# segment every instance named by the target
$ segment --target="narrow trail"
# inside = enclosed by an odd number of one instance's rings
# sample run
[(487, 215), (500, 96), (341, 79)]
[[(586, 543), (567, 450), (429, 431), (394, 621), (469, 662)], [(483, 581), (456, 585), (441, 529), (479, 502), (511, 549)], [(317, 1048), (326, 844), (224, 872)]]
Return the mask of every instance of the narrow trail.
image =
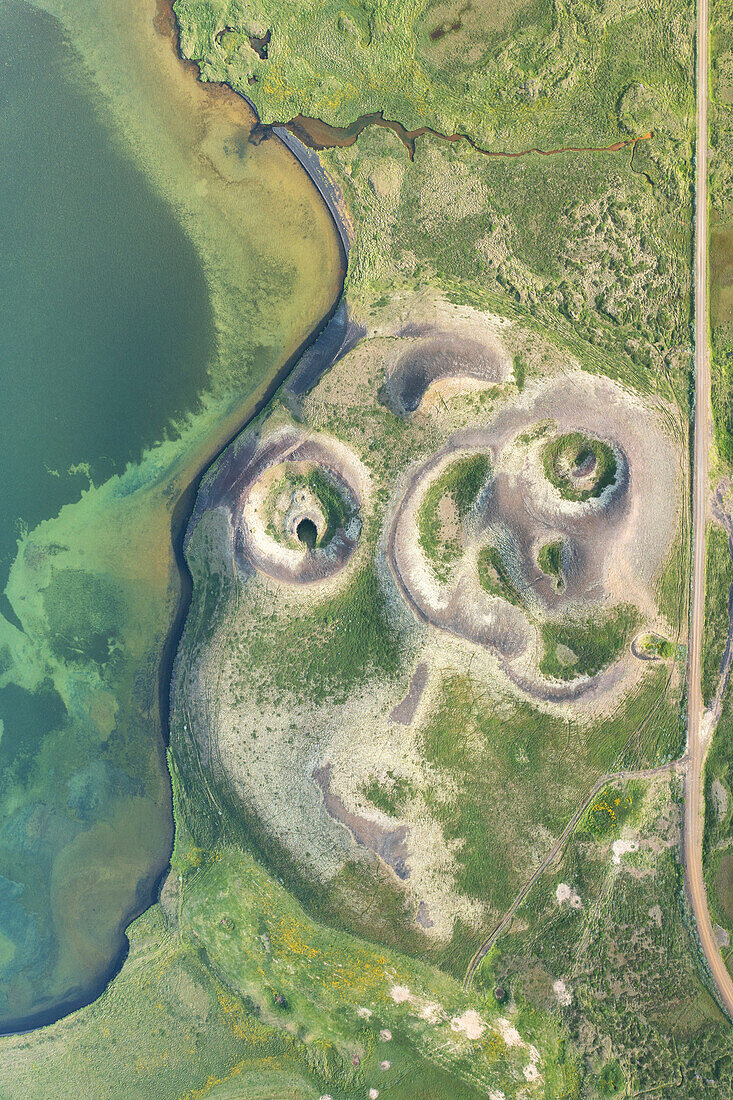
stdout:
[(733, 1019), (733, 982), (721, 955), (708, 908), (703, 869), (704, 807), (704, 765), (714, 726), (714, 715), (704, 712), (701, 683), (705, 600), (705, 534), (709, 489), (708, 455), (711, 433), (711, 394), (708, 327), (707, 279), (708, 213), (707, 175), (708, 169), (708, 127), (709, 21), (708, 0), (697, 0), (697, 118), (695, 208), (695, 396), (693, 474), (693, 566), (688, 668), (688, 750), (689, 764), (686, 778), (683, 847), (686, 895), (694, 919), (701, 948), (717, 990), (719, 1002)]
[(624, 770), (606, 774), (599, 779), (590, 790), (566, 825), (559, 837), (517, 895), (509, 908), (482, 943), (470, 961), (464, 979), (464, 990), (468, 991), (478, 966), (499, 937), (510, 925), (516, 913), (527, 897), (533, 886), (558, 857), (583, 814), (596, 795), (610, 783), (641, 779), (650, 779), (663, 774), (671, 774), (685, 769), (687, 761), (684, 756), (673, 762), (648, 769), (632, 770)]

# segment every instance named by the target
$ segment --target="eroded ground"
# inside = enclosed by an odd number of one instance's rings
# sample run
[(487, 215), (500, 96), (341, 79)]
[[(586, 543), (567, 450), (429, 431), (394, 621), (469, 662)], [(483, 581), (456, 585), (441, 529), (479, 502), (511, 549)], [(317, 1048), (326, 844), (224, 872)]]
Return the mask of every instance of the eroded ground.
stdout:
[[(393, 936), (401, 929), (435, 955), (465, 952), (473, 937), (500, 915), (501, 893), (470, 881), (470, 866), (490, 849), (506, 867), (506, 885), (529, 873), (541, 836), (559, 817), (545, 805), (538, 820), (500, 819), (503, 798), (486, 775), (483, 790), (466, 789), (468, 774), (488, 751), (502, 755), (503, 726), (566, 728), (575, 772), (560, 799), (565, 806), (604, 760), (609, 768), (635, 730), (628, 700), (652, 698), (660, 709), (660, 731), (637, 751), (638, 763), (656, 763), (676, 747), (670, 719), (681, 681), (673, 662), (678, 626), (660, 610), (656, 582), (669, 558), (681, 516), (682, 457), (669, 425), (670, 408), (587, 371), (519, 324), (466, 307), (421, 301), (411, 324), (389, 309), (303, 400), (295, 423), (284, 400), (223, 456), (201, 491), (204, 504), (189, 535), (188, 556), (205, 605), (188, 626), (175, 694), (176, 714), (265, 834), (285, 850), (303, 880), (317, 880), (353, 928), (363, 927), (344, 876), (370, 877), (394, 899)], [(556, 745), (546, 745), (546, 760), (532, 765), (538, 746), (519, 750), (511, 765), (519, 803), (530, 799), (526, 786), (549, 774)], [(489, 733), (456, 707), (449, 746), (440, 742), (446, 695), (457, 692), (497, 720)], [(633, 655), (631, 638), (645, 631), (668, 641), (666, 656), (650, 662)], [(535, 365), (519, 391), (511, 364), (522, 354)], [(470, 814), (456, 829), (445, 816), (470, 802)], [(615, 727), (608, 744), (596, 754), (593, 741), (602, 727)], [(447, 352), (452, 330), (473, 333)], [(298, 537), (304, 520), (312, 525), (313, 541)], [(556, 570), (542, 551), (554, 546)], [(418, 400), (397, 400), (408, 389)]]

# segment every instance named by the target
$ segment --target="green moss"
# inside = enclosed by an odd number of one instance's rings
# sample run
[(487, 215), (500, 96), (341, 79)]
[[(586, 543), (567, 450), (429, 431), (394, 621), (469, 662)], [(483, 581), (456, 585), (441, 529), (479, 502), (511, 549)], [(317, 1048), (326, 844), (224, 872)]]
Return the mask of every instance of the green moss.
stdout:
[(540, 662), (540, 668), (543, 675), (562, 680), (569, 680), (582, 675), (592, 676), (614, 661), (629, 642), (639, 620), (638, 610), (630, 605), (619, 605), (603, 617), (547, 622), (541, 625), (541, 633), (544, 646), (544, 652)]

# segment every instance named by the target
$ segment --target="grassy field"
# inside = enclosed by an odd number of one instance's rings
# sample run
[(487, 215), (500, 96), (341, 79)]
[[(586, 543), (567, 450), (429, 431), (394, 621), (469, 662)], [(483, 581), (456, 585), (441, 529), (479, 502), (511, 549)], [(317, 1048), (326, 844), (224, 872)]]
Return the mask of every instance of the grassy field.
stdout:
[(716, 443), (721, 472), (729, 472), (733, 464), (733, 327), (731, 309), (733, 302), (733, 177), (730, 166), (730, 158), (733, 151), (733, 67), (731, 49), (733, 45), (733, 6), (729, 0), (715, 0), (711, 7), (711, 144), (715, 152), (710, 171), (711, 226), (710, 239), (710, 301), (712, 348), (712, 393)]
[[(254, 625), (242, 639), (249, 652), (242, 668), (255, 670), (260, 680), (258, 690), (263, 697), (305, 696), (315, 704), (328, 700), (337, 703), (346, 699), (355, 685), (375, 675), (390, 676), (396, 672), (400, 661), (399, 635), (390, 625), (383, 594), (373, 569), (367, 568), (358, 574), (345, 591), (334, 599), (324, 601), (308, 608), (299, 616), (273, 625), (267, 632)], [(236, 681), (232, 686), (236, 694)]]
[[(464, 144), (447, 145), (432, 137), (419, 138), (412, 168), (396, 135), (367, 129), (352, 148), (328, 150), (322, 158), (342, 186), (356, 230), (349, 271), (350, 302), (366, 309), (392, 295), (397, 285), (413, 289), (435, 280), (459, 300), (488, 305), (497, 300), (580, 338), (589, 365), (630, 379), (643, 388), (664, 387), (686, 366), (680, 355), (688, 345), (692, 87), (690, 81), (692, 8), (679, 0), (623, 16), (584, 4), (561, 10), (543, 2), (526, 2), (431, 8), (410, 3), (320, 3), (304, 0), (283, 7), (268, 0), (177, 0), (183, 54), (197, 59), (205, 79), (225, 80), (254, 100), (263, 121), (286, 120), (302, 113), (347, 126), (359, 115), (378, 110), (412, 128), (427, 124), (448, 134), (458, 131), (494, 150), (597, 146), (652, 133), (631, 151), (506, 159), (483, 158)], [(259, 58), (246, 37), (271, 31), (267, 59)], [(430, 32), (459, 19), (461, 27), (436, 40)]]
[[(639, 782), (603, 792), (582, 820), (561, 861), (538, 881), (518, 914), (516, 924), (487, 957), (476, 978), (484, 989), (501, 983), (527, 1012), (555, 1005), (565, 1027), (567, 1040), (578, 1049), (586, 1097), (641, 1095), (703, 1097), (713, 1091), (726, 1096), (733, 1088), (733, 1051), (729, 1027), (705, 987), (696, 968), (694, 945), (686, 923), (676, 846), (680, 821), (677, 790), (664, 780), (650, 788)], [(611, 846), (621, 839), (636, 846), (615, 857)]]
[[(439, 703), (422, 733), (426, 756), (435, 771), (435, 786), (426, 794), (430, 803), (435, 805), (448, 835), (460, 841), (460, 887), (471, 896), (489, 902), (496, 914), (502, 913), (531, 873), (531, 868), (548, 848), (599, 776), (623, 765), (641, 766), (664, 759), (680, 750), (679, 718), (664, 697), (664, 673), (655, 673), (615, 716), (582, 731), (575, 723), (541, 712), (527, 703), (492, 699), (469, 677), (453, 677), (443, 684)], [(473, 937), (463, 929), (446, 953), (445, 964), (459, 972), (476, 946)], [(644, 729), (648, 715), (654, 715), (653, 728)]]
[(544, 675), (563, 680), (569, 680), (582, 675), (592, 676), (618, 658), (628, 644), (639, 621), (638, 611), (633, 606), (622, 605), (603, 616), (597, 615), (584, 621), (549, 621), (542, 624), (541, 631), (545, 650), (539, 666)]
[(713, 920), (733, 934), (733, 879), (731, 875), (731, 842), (733, 834), (733, 708), (730, 687), (724, 697), (722, 713), (706, 760), (705, 773), (705, 810), (704, 867), (709, 906)]
[(705, 627), (703, 641), (703, 662), (702, 683), (703, 697), (707, 706), (713, 698), (718, 686), (721, 661), (729, 630), (728, 600), (733, 577), (733, 568), (727, 534), (715, 524), (709, 524), (706, 534), (706, 580), (705, 603)]

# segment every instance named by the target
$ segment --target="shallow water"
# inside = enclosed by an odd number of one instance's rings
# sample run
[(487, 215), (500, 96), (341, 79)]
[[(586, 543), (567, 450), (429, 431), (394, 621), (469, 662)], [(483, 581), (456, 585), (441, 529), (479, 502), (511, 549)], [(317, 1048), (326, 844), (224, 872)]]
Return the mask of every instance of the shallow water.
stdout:
[(0, 76), (0, 126), (6, 171), (0, 186), (3, 260), (0, 289), (3, 317), (1, 437), (7, 491), (0, 499), (0, 554), (7, 613), (0, 626), (0, 1032), (49, 1021), (96, 996), (124, 957), (126, 923), (147, 905), (167, 864), (172, 834), (171, 802), (161, 725), (159, 671), (181, 588), (171, 543), (172, 517), (189, 484), (244, 420), (285, 362), (334, 302), (341, 280), (339, 245), (328, 215), (299, 165), (278, 143), (247, 144), (251, 118), (241, 99), (204, 88), (178, 59), (150, 0), (71, 0), (39, 10), (12, 0), (0, 6), (5, 58)]
[(6, 59), (0, 67), (0, 144), (5, 168), (0, 177), (0, 298), (4, 320), (0, 363), (4, 396), (0, 408), (0, 465), (4, 473), (0, 504), (0, 588), (4, 588), (20, 525), (33, 526), (79, 495), (88, 474), (68, 471), (83, 464), (95, 483), (107, 478), (161, 437), (168, 422), (195, 404), (214, 351), (214, 334), (205, 278), (196, 251), (171, 211), (140, 170), (121, 152), (95, 106), (79, 62), (56, 19), (23, 3), (6, 0), (0, 7), (0, 31)]

